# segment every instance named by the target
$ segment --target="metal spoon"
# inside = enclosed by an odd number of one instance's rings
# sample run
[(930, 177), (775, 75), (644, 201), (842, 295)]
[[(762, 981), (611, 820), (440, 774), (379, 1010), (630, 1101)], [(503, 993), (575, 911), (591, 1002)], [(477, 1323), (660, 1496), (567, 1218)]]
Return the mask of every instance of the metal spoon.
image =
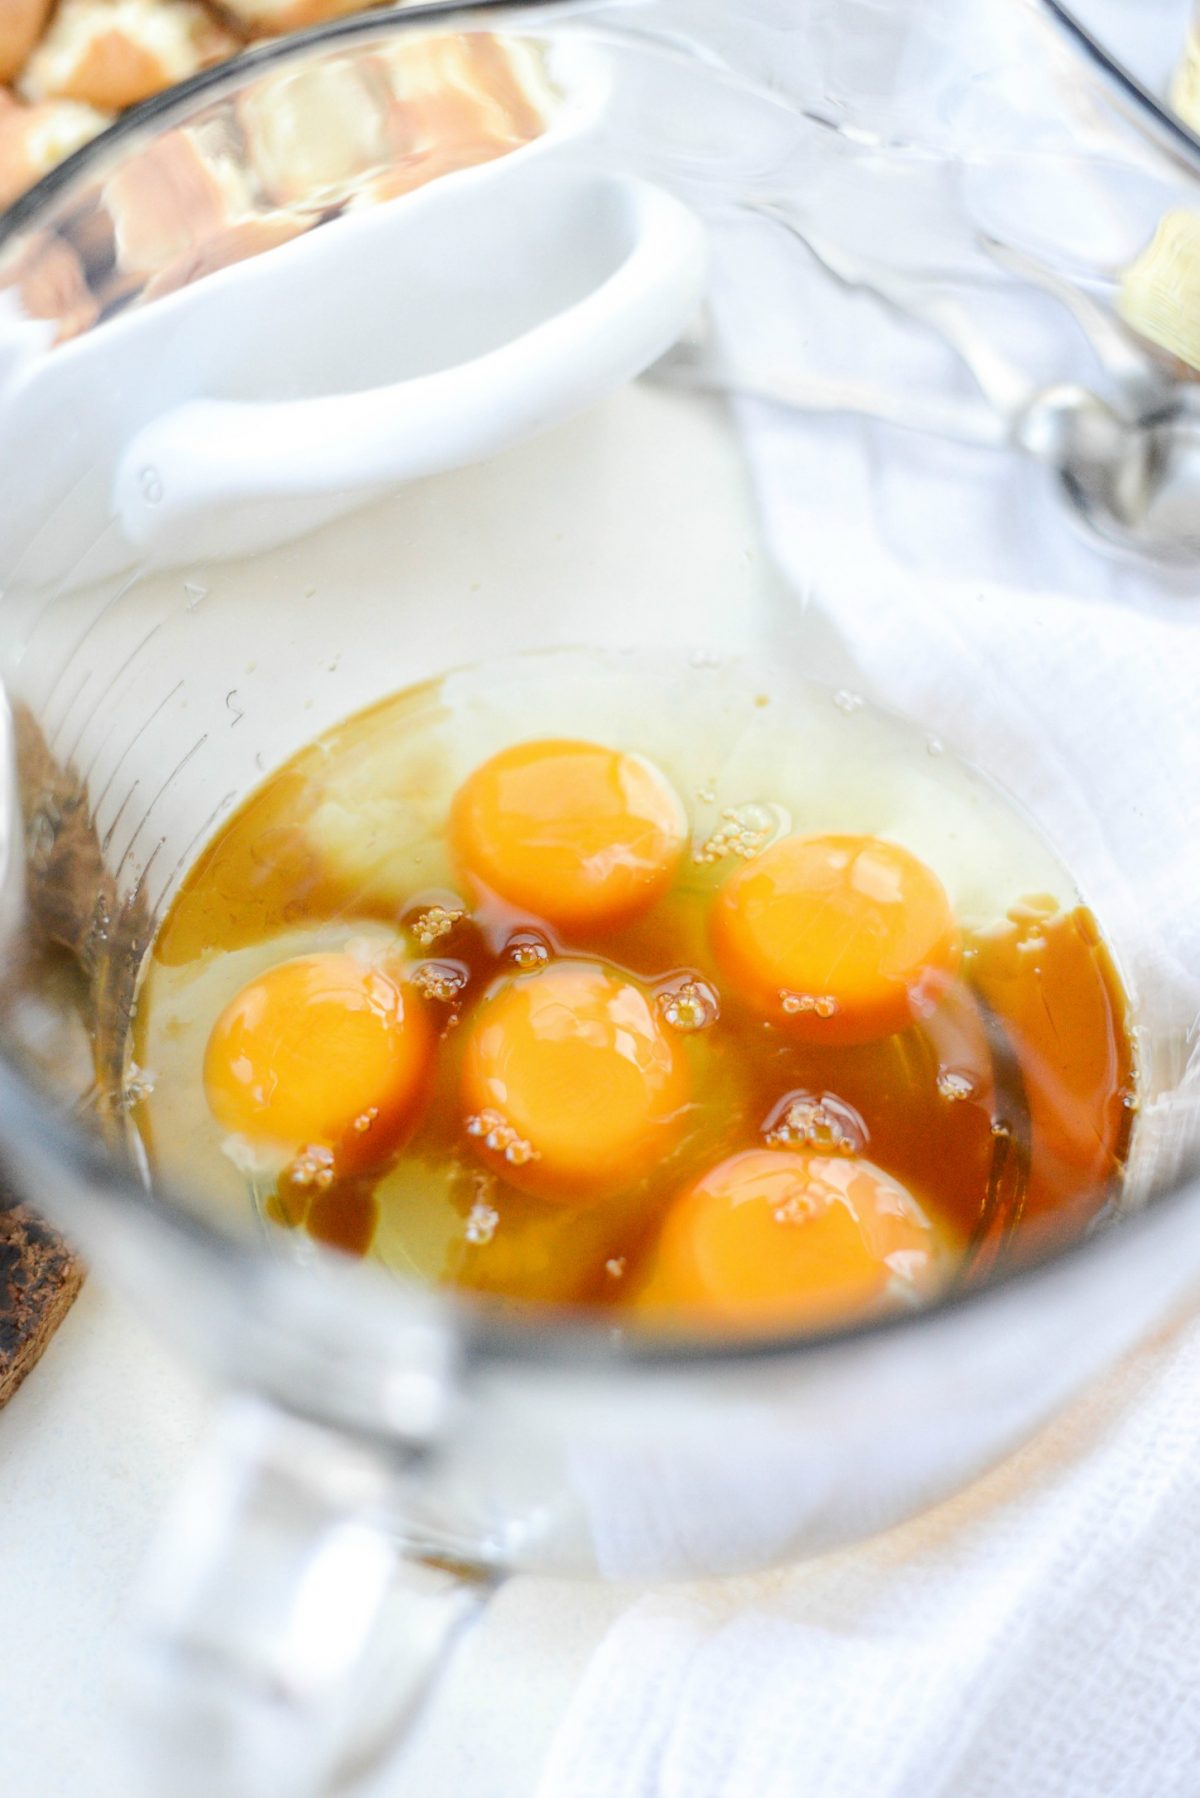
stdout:
[(999, 262), (1043, 287), (1070, 310), (1123, 398), (1119, 408), (1077, 382), (1038, 388), (984, 335), (962, 302), (917, 280), (817, 240), (780, 207), (765, 209), (798, 240), (832, 280), (852, 291), (865, 291), (910, 321), (930, 327), (957, 354), (981, 391), (979, 402), (933, 395), (892, 396), (868, 383), (789, 374), (720, 356), (704, 334), (687, 336), (653, 366), (655, 379), (761, 398), (799, 410), (860, 415), (978, 447), (1015, 449), (1044, 465), (1078, 523), (1106, 546), (1175, 568), (1200, 562), (1200, 423), (1187, 390), (1172, 381), (1132, 344), (1101, 306), (1034, 259), (990, 241), (986, 246)]

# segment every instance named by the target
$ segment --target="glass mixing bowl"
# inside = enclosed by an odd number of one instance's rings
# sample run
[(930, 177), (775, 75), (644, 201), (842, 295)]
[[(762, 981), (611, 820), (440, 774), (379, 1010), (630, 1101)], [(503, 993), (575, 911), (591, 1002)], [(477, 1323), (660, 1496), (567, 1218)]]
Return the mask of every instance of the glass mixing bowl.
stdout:
[[(317, 1794), (389, 1747), (456, 1633), (508, 1571), (641, 1579), (750, 1569), (879, 1529), (974, 1477), (1200, 1285), (1195, 1032), (1200, 986), (1200, 639), (1190, 343), (1181, 306), (1200, 146), (1049, 5), (823, 4), (662, 4), (421, 7), (355, 18), (249, 54), (141, 107), (47, 178), (0, 222), (0, 660), (7, 699), (0, 1130), (18, 1177), (108, 1276), (232, 1395), (145, 1582), (130, 1669), (152, 1791)], [(195, 1191), (164, 1190), (147, 1177), (132, 1126), (147, 1078), (124, 1058), (139, 969), (156, 925), (204, 841), (263, 775), (344, 714), (463, 661), (573, 644), (680, 653), (695, 667), (745, 655), (893, 705), (1000, 778), (1061, 849), (1106, 926), (1134, 1002), (1141, 1099), (1125, 1193), (1088, 1238), (920, 1312), (800, 1340), (657, 1343), (576, 1318), (497, 1319), (450, 1292), (414, 1289), (328, 1255), (301, 1266)]]

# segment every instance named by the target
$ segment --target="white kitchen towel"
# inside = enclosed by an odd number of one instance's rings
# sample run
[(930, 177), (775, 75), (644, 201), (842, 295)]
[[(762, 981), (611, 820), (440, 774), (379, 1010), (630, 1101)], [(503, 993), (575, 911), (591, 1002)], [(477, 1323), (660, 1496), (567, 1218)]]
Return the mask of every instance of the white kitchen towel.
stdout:
[[(1200, 1323), (1189, 1323), (1144, 1352), (1021, 1455), (937, 1512), (857, 1548), (750, 1580), (660, 1590), (634, 1602), (601, 1643), (546, 1760), (538, 1798), (1133, 1798), (1193, 1798), (1200, 1781)], [(804, 644), (804, 606), (818, 606), (842, 638), (865, 692), (936, 728), (947, 743), (999, 776), (1043, 822), (1116, 940), (1140, 1005), (1175, 1059), (1155, 1076), (1196, 1086), (1188, 1047), (1200, 1006), (1200, 628), (1194, 611), (1199, 584), (1105, 556), (1071, 527), (1044, 471), (1004, 453), (962, 449), (849, 418), (817, 421), (753, 402), (741, 410), (768, 543), (791, 599), (797, 645)], [(858, 379), (927, 384), (938, 376), (927, 335), (869, 299), (834, 289), (781, 237), (742, 221), (743, 243), (717, 307), (729, 354), (790, 371), (839, 356)], [(1087, 376), (1074, 329), (1034, 314), (1007, 320), (1009, 348), (1033, 336), (1038, 356)], [(1141, 1180), (1172, 1171), (1172, 1132), (1143, 1117)], [(962, 371), (947, 353), (940, 378), (961, 394)]]
[(919, 1519), (860, 1546), (753, 1579), (665, 1589), (642, 1597), (612, 1626), (586, 1673), (545, 1762), (537, 1798), (1036, 1798), (1194, 1798), (1200, 1764), (1200, 1321), (1152, 1343), (1028, 1447), (966, 1493)]
[[(1123, 1370), (1039, 1444), (940, 1512), (859, 1548), (753, 1580), (664, 1590), (638, 1601), (603, 1642), (557, 1736), (540, 1784), (538, 1798), (1011, 1798), (1190, 1798), (1200, 1786), (1200, 1332), (1196, 1323)], [(1107, 591), (1100, 558), (1091, 602), (993, 583), (938, 582), (931, 571), (898, 570), (869, 530), (838, 542), (799, 497), (862, 481), (860, 519), (880, 519), (861, 427), (839, 424), (803, 429), (781, 416), (755, 421), (753, 448), (770, 537), (786, 570), (789, 553), (801, 559), (808, 588), (829, 610), (873, 688), (911, 714), (946, 716), (946, 686), (957, 695), (950, 738), (987, 766), (1002, 738), (1004, 778), (1052, 808), (1057, 787), (1070, 782), (1093, 802), (1063, 808), (1059, 841), (1069, 861), (1114, 874), (1103, 916), (1124, 900), (1125, 945), (1137, 945), (1143, 994), (1182, 1027), (1196, 1016), (1200, 748), (1196, 624), (1175, 600)], [(979, 517), (951, 483), (942, 489), (946, 519)], [(1168, 1170), (1147, 1128), (1148, 1173)], [(929, 502), (910, 463), (913, 506)]]

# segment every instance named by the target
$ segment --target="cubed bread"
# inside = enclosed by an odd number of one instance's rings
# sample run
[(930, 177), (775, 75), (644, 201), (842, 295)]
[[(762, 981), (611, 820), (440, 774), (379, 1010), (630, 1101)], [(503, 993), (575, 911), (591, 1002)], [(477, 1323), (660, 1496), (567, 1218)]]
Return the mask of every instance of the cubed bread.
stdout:
[(102, 203), (111, 218), (115, 241), (115, 265), (123, 275), (137, 275), (148, 281), (182, 257), (198, 254), (209, 240), (251, 214), (255, 207), (242, 169), (215, 126), (187, 126), (168, 133), (123, 163), (102, 187)]
[(0, 82), (10, 82), (20, 71), (42, 32), (51, 11), (52, 0), (0, 0)]
[(14, 263), (6, 269), (0, 285), (17, 291), (21, 312), (28, 318), (54, 324), (56, 341), (71, 337), (89, 328), (98, 316), (99, 306), (89, 286), (84, 268), (76, 251), (64, 240), (51, 231), (37, 234), (26, 243)]
[(225, 0), (225, 9), (251, 37), (274, 36), (318, 24), (363, 10), (363, 0)]
[(422, 36), (386, 47), (379, 54), (390, 96), (389, 125), (394, 151), (388, 164), (360, 188), (351, 205), (366, 208), (399, 197), (441, 177), (503, 157), (544, 133), (552, 98), (537, 46), (487, 33)]
[(17, 86), (28, 100), (73, 99), (104, 109), (117, 110), (137, 103), (238, 50), (241, 41), (204, 6), (193, 0), (63, 0), (46, 33), (28, 61)]
[(260, 81), (237, 97), (237, 113), (250, 163), (265, 201), (275, 206), (322, 210), (345, 200), (363, 180), (391, 164), (393, 149), (388, 117), (389, 99), (376, 57), (349, 55), (289, 69)]
[(68, 101), (53, 101), (36, 105), (23, 105), (5, 90), (0, 90), (0, 205), (8, 205), (57, 164), (104, 128), (110, 121), (106, 114), (85, 104)]
[(313, 221), (295, 214), (276, 211), (267, 215), (252, 217), (219, 230), (166, 265), (143, 289), (143, 300), (153, 300), (220, 270), (278, 247), (309, 230)]
[(479, 161), (535, 139), (545, 130), (547, 89), (537, 49), (518, 39), (510, 39), (488, 32), (431, 34), (394, 42), (379, 53), (388, 70), (402, 134), (411, 148), (477, 149)]

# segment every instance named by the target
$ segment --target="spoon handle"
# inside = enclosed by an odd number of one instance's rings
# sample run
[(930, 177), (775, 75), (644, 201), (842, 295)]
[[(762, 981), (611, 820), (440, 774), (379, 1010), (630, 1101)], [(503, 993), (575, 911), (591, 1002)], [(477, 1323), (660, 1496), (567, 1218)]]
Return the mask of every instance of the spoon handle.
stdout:
[(892, 394), (870, 383), (809, 374), (799, 375), (772, 369), (757, 369), (734, 360), (718, 357), (684, 342), (675, 346), (648, 371), (649, 378), (664, 384), (758, 400), (797, 411), (832, 414), (841, 413), (869, 418), (916, 433), (943, 437), (957, 443), (984, 448), (1000, 448), (1012, 441), (1010, 420), (986, 404), (928, 393)]

